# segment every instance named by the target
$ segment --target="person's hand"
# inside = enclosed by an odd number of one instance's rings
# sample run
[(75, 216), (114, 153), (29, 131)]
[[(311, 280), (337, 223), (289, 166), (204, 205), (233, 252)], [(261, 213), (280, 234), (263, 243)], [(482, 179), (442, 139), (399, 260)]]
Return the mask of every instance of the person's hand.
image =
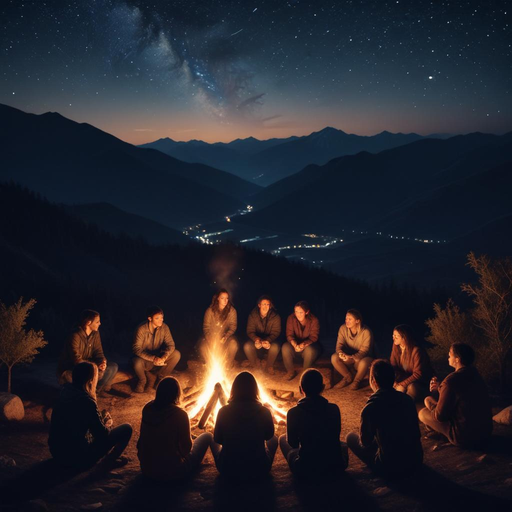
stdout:
[(262, 343), (260, 339), (258, 337), (255, 342), (255, 348), (257, 349), (261, 349), (262, 347)]
[(341, 350), (338, 354), (339, 358), (343, 361), (346, 361), (347, 359), (347, 357)]
[(157, 366), (164, 366), (165, 364), (165, 359), (164, 359), (160, 357), (156, 357), (155, 355), (154, 361), (154, 365)]
[(261, 344), (264, 349), (269, 350), (271, 345), (269, 341), (262, 341)]
[(220, 340), (221, 344), (225, 344), (226, 340), (226, 337), (222, 337)]
[(298, 352), (302, 352), (304, 349), (305, 348), (303, 343), (296, 345), (295, 349), (297, 353)]
[(404, 386), (397, 384), (395, 384), (394, 387), (396, 390), (397, 391), (401, 392), (405, 392), (406, 390)]
[(430, 411), (432, 411), (435, 407), (437, 405), (437, 401), (432, 397), (426, 397), (424, 401), (425, 407)]
[(439, 388), (439, 383), (437, 377), (433, 377), (430, 382), (430, 392), (437, 392)]
[(102, 361), (98, 366), (98, 369), (101, 371), (105, 371), (105, 370), (107, 366), (107, 361), (106, 360)]
[(297, 344), (295, 340), (291, 340), (293, 341), (290, 341), (290, 343), (295, 350), (297, 346)]

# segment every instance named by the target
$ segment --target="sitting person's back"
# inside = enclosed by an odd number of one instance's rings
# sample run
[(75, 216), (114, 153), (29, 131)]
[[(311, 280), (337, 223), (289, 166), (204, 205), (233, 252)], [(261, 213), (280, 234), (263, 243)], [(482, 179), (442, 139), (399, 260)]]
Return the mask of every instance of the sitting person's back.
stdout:
[(287, 416), (287, 436), (281, 436), (280, 443), (283, 453), (288, 462), (293, 473), (302, 476), (322, 475), (336, 471), (345, 469), (347, 465), (347, 454), (340, 442), (341, 422), (340, 411), (337, 405), (327, 401), (321, 394), (324, 388), (322, 375), (316, 370), (308, 369), (301, 377), (300, 390), (306, 396), (300, 400), (297, 405), (289, 410)]

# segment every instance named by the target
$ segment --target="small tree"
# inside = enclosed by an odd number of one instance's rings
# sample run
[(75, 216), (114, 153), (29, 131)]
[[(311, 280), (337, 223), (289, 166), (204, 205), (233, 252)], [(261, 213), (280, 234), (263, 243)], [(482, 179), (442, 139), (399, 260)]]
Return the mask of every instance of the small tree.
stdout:
[(499, 374), (501, 387), (505, 390), (507, 378), (507, 360), (511, 352), (512, 334), (512, 263), (510, 259), (492, 261), (487, 255), (476, 257), (472, 251), (468, 256), (468, 265), (478, 274), (478, 285), (462, 284), (462, 290), (472, 296), (475, 307), (472, 311), (472, 316), (475, 323), (482, 331), (486, 339), (489, 348), (488, 355)]
[(13, 366), (20, 363), (30, 363), (41, 348), (48, 344), (43, 338), (43, 331), (25, 330), (26, 320), (30, 311), (36, 303), (36, 299), (31, 299), (24, 304), (21, 297), (16, 303), (8, 307), (0, 301), (0, 361), (6, 365), (8, 370), (8, 392), (11, 393), (11, 376)]

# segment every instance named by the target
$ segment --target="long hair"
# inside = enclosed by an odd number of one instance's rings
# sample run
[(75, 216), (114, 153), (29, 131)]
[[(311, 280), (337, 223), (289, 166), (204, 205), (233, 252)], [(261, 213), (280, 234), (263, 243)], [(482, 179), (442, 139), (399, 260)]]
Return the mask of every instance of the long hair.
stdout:
[(88, 323), (94, 321), (96, 317), (100, 316), (99, 312), (89, 309), (85, 309), (87, 310), (82, 311), (80, 315), (79, 320), (77, 325), (83, 329), (87, 326)]
[(159, 408), (163, 408), (169, 405), (179, 405), (181, 400), (182, 390), (179, 381), (173, 377), (169, 376), (162, 379), (158, 385), (156, 392), (155, 402), (155, 406)]
[(260, 402), (259, 389), (256, 380), (252, 374), (246, 371), (243, 371), (237, 375), (233, 382), (230, 395), (228, 402), (230, 403), (236, 401), (249, 401)]
[[(233, 306), (229, 292), (226, 289), (222, 288), (213, 296), (211, 304), (211, 308), (216, 317), (222, 322), (226, 320), (230, 311)], [(225, 308), (220, 312), (218, 300), (222, 293), (226, 293), (228, 296), (228, 302)]]
[(73, 386), (84, 391), (96, 401), (96, 390), (98, 379), (98, 369), (97, 365), (91, 362), (85, 361), (74, 366), (72, 373), (72, 382)]
[(414, 332), (410, 326), (406, 324), (401, 324), (394, 327), (394, 331), (397, 331), (404, 340), (405, 348), (410, 351), (416, 346), (417, 346), (417, 342), (415, 337)]

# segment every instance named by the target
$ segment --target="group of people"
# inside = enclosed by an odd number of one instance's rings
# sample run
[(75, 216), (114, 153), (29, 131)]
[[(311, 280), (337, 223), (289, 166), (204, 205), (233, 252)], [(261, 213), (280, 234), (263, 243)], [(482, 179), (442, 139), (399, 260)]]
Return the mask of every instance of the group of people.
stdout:
[[(304, 369), (299, 386), (303, 397), (287, 413), (287, 434), (276, 439), (272, 412), (260, 402), (257, 381), (251, 373), (243, 371), (234, 379), (228, 403), (219, 410), (213, 435), (205, 432), (192, 441), (188, 414), (180, 405), (182, 391), (178, 380), (170, 376), (180, 357), (160, 308), (149, 308), (146, 320), (136, 330), (133, 346), (133, 365), (137, 378), (136, 391), (144, 391), (148, 385), (156, 387), (156, 397), (143, 408), (138, 452), (142, 473), (156, 480), (175, 480), (188, 476), (199, 466), (209, 447), (220, 473), (232, 477), (254, 478), (268, 473), (279, 445), (293, 474), (315, 476), (345, 469), (348, 464), (348, 449), (377, 471), (390, 475), (408, 474), (422, 464), (423, 455), (418, 419), (430, 430), (440, 432), (454, 445), (469, 446), (488, 441), (492, 431), (491, 406), (485, 383), (474, 366), (474, 352), (469, 345), (457, 343), (450, 348), (448, 363), (456, 370), (440, 383), (434, 377), (428, 354), (416, 341), (409, 326), (399, 325), (393, 330), (393, 348), (389, 360), (375, 359), (373, 335), (357, 310), (349, 310), (339, 331), (335, 352), (330, 359), (341, 378), (334, 388), (350, 386), (358, 390), (367, 373), (373, 393), (361, 413), (360, 432), (348, 434), (345, 443), (340, 441), (341, 419), (339, 407), (323, 398), (324, 384), (322, 374), (311, 367), (321, 351), (318, 344), (319, 324), (306, 302), (298, 302), (286, 325), (287, 341), (280, 348), (281, 321), (269, 297), (263, 295), (249, 317), (244, 350), (252, 367), (259, 368), (259, 353), (268, 352), (267, 372), (274, 373), (273, 366), (281, 348), (288, 378), (293, 372), (293, 358), (296, 353), (302, 356)], [(53, 457), (64, 465), (84, 467), (107, 455), (108, 460), (118, 461), (132, 434), (132, 428), (127, 423), (109, 430), (97, 409), (96, 392), (108, 391), (118, 366), (114, 363), (108, 363), (103, 352), (99, 335), (100, 318), (97, 312), (86, 310), (67, 343), (59, 367), (59, 379), (64, 386), (52, 416), (49, 444)], [(204, 336), (197, 347), (206, 360), (209, 344), (216, 343), (224, 349), (228, 366), (234, 361), (238, 346), (234, 334), (236, 330), (236, 312), (225, 290), (221, 290), (214, 298), (204, 317)], [(423, 401), (425, 406), (417, 413), (415, 402)]]

